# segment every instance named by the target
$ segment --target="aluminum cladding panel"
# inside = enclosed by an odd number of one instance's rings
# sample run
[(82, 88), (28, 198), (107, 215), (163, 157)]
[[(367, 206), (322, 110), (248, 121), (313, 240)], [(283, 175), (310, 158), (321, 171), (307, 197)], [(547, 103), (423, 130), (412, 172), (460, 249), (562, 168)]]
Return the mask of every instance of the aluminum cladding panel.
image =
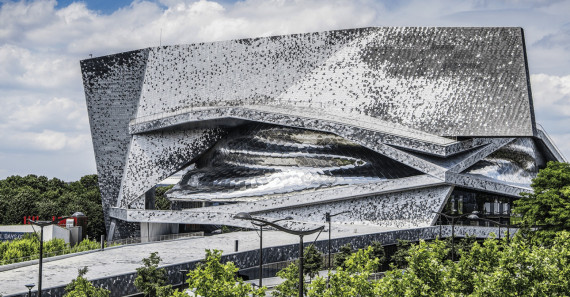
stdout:
[(154, 48), (150, 49), (137, 118), (168, 116), (180, 111), (220, 106), (266, 105), (292, 109), (301, 107), (314, 113), (338, 114), (358, 121), (365, 118), (442, 136), (534, 136), (534, 119), (528, 82), (522, 28), (393, 28), (387, 27), (344, 30)]

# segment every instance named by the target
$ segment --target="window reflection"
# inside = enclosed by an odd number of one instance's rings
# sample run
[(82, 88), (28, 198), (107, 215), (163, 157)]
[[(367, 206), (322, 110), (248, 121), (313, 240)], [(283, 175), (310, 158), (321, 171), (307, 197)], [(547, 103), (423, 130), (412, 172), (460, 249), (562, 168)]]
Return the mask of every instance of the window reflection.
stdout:
[[(518, 198), (483, 192), (456, 187), (450, 196), (442, 212), (448, 214), (458, 214), (458, 215), (470, 213), (474, 211), (478, 211), (482, 217), (504, 224), (510, 223), (510, 218), (513, 201)], [(492, 226), (492, 223), (481, 220), (472, 220), (465, 218), (457, 219), (456, 225), (463, 225), (486, 226)], [(451, 221), (441, 216), (438, 220), (438, 224), (451, 224)]]

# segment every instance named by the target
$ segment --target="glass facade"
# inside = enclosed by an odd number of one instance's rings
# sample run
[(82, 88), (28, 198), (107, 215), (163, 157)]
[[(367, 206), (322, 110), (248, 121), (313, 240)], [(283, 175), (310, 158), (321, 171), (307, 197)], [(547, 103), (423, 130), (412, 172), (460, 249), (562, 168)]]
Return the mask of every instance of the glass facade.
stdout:
[[(504, 224), (508, 224), (510, 220), (512, 205), (515, 198), (507, 196), (456, 187), (453, 191), (442, 211), (445, 214), (455, 214), (459, 215), (472, 213), (474, 211), (479, 211), (479, 216)], [(481, 220), (472, 220), (465, 218), (458, 219), (456, 224), (463, 225), (493, 226), (492, 223)], [(451, 224), (451, 221), (440, 215), (437, 224)]]

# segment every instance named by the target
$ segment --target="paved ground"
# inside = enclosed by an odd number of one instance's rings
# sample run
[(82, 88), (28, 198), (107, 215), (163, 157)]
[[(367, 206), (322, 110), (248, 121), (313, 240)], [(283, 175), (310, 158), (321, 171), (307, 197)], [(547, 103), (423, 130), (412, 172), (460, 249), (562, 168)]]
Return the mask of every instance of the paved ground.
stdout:
[[(93, 279), (132, 272), (143, 264), (141, 260), (146, 257), (152, 252), (158, 251), (163, 261), (161, 265), (180, 263), (204, 258), (204, 249), (216, 249), (224, 251), (224, 254), (233, 253), (235, 240), (239, 240), (239, 251), (254, 250), (259, 247), (259, 239), (255, 231), (237, 232), (204, 237), (184, 239), (119, 247), (44, 263), (43, 268), (43, 288), (65, 285), (77, 276), (77, 269), (86, 266), (90, 268), (86, 275), (87, 279)], [(38, 264), (0, 272), (0, 294), (4, 295), (27, 292), (24, 284), (33, 283), (38, 284)], [(365, 226), (333, 227), (332, 238), (346, 237), (358, 234), (376, 233), (393, 229)], [(278, 231), (264, 231), (264, 247), (298, 243), (298, 237)], [(309, 242), (315, 239), (316, 235), (305, 237), (304, 241)], [(319, 240), (325, 239), (329, 236), (324, 232), (320, 235)]]

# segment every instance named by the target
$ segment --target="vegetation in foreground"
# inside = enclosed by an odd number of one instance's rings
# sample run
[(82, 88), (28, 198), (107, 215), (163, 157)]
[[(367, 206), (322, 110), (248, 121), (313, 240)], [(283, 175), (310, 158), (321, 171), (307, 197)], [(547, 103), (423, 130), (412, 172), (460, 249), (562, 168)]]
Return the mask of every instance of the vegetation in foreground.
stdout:
[[(525, 193), (513, 211), (520, 216), (524, 228), (511, 240), (490, 238), (480, 243), (469, 237), (456, 246), (460, 259), (456, 262), (450, 260), (450, 248), (449, 241), (420, 242), (412, 245), (401, 241), (388, 271), (379, 279), (371, 279), (385, 255), (375, 244), (367, 248), (353, 252), (350, 246), (343, 247), (343, 253), (335, 259), (336, 271), (329, 273), (328, 278), (317, 276), (305, 287), (305, 296), (487, 296), (570, 296), (570, 197), (570, 165), (565, 163), (549, 162), (547, 167), (532, 181), (533, 194)], [(232, 262), (221, 264), (221, 251), (207, 251), (204, 263), (188, 273), (188, 284), (198, 296), (265, 296), (265, 288), (255, 289), (236, 277), (237, 269)], [(144, 261), (145, 265), (139, 272), (157, 276), (145, 279), (157, 283), (155, 290), (145, 291), (145, 296), (170, 297), (190, 296), (161, 284), (158, 261), (152, 260)], [(272, 296), (298, 296), (298, 265), (292, 264), (277, 274), (286, 280), (276, 288)], [(535, 231), (531, 226), (540, 228)]]
[[(0, 265), (4, 265), (14, 263), (37, 259), (39, 258), (39, 250), (40, 244), (39, 237), (35, 234), (28, 234), (24, 238), (11, 241), (0, 242)], [(72, 247), (62, 239), (53, 239), (44, 242), (43, 249), (44, 257), (49, 257), (92, 250), (100, 248), (100, 243), (93, 240), (86, 239)]]
[[(448, 241), (437, 240), (429, 243), (421, 241), (417, 244), (407, 245), (397, 257), (402, 257), (404, 262), (396, 263), (394, 258), (389, 269), (382, 275), (375, 274), (381, 262), (381, 257), (373, 256), (376, 252), (373, 246), (352, 252), (345, 261), (326, 277), (316, 276), (305, 287), (305, 297), (327, 296), (456, 296), (570, 296), (570, 232), (559, 230), (548, 246), (534, 244), (535, 238), (521, 233), (511, 240), (490, 238), (480, 243), (469, 238), (458, 251), (460, 258), (455, 262), (450, 259), (451, 250)], [(207, 250), (204, 262), (195, 269), (188, 273), (186, 282), (196, 295), (205, 297), (216, 296), (226, 297), (241, 296), (265, 296), (266, 288), (255, 288), (236, 277), (238, 270), (232, 262), (220, 263), (222, 252)], [(144, 269), (138, 270), (137, 287), (149, 297), (183, 297), (192, 296), (165, 285), (166, 281), (165, 272), (158, 268), (158, 259), (154, 252), (145, 264)], [(286, 297), (298, 296), (298, 265), (293, 263), (277, 274), (285, 281), (276, 287), (271, 296)]]
[(110, 291), (108, 290), (94, 287), (92, 283), (87, 280), (84, 276), (87, 272), (89, 268), (85, 267), (78, 270), (78, 277), (65, 287), (65, 293), (64, 297), (110, 297)]

